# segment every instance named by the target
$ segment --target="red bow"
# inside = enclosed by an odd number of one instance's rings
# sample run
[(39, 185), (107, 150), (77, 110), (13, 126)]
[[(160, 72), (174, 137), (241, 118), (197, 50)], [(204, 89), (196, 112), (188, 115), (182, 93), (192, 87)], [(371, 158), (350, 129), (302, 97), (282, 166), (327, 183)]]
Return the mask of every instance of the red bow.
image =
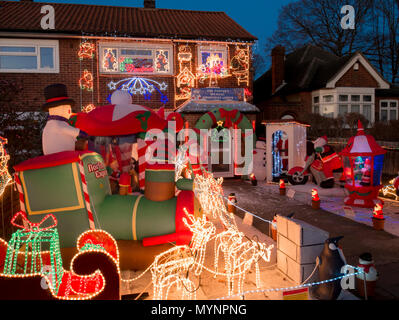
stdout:
[(220, 110), (219, 108), (221, 118), (224, 118), (225, 120), (225, 127), (228, 128), (232, 127), (232, 119), (236, 117), (238, 111), (237, 109), (229, 111), (222, 108)]
[[(11, 220), (11, 224), (16, 227), (24, 229), (26, 231), (30, 231), (35, 232), (44, 231), (53, 228), (57, 226), (57, 221), (54, 215), (53, 214), (49, 214), (44, 217), (39, 223), (33, 223), (28, 220), (25, 213), (21, 211), (20, 211), (15, 214)], [(41, 226), (47, 219), (52, 218), (53, 222), (53, 224), (47, 227), (43, 228), (41, 228)], [(18, 224), (14, 221), (20, 216), (21, 216), (23, 223), (22, 225)]]

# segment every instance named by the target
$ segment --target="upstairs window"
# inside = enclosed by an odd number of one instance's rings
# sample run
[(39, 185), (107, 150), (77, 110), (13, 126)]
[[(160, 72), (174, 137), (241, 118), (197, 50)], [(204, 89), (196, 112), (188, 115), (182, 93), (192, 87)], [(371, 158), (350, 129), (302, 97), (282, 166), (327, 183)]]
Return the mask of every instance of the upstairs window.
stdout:
[(139, 75), (148, 74), (173, 74), (173, 52), (172, 45), (152, 44), (114, 43), (100, 43), (100, 73), (123, 74), (135, 74)]
[(0, 39), (0, 72), (15, 73), (59, 73), (59, 45), (58, 40), (46, 40), (24, 39)]

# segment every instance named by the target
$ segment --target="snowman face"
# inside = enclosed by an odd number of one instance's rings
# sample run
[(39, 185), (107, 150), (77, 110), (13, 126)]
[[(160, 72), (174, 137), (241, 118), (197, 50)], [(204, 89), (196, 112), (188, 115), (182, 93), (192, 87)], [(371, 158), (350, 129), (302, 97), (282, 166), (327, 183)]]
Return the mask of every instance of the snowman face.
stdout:
[(70, 105), (60, 105), (60, 106), (49, 108), (49, 114), (51, 115), (55, 115), (63, 117), (67, 119), (69, 119), (71, 116), (72, 110)]

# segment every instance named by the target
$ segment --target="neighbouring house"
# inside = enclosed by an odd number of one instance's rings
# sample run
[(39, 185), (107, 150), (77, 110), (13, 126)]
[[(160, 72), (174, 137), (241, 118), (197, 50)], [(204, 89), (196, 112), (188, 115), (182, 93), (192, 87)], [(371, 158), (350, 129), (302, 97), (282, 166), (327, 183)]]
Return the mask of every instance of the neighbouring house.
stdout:
[[(165, 113), (176, 111), (182, 114), (187, 127), (196, 127), (200, 118), (217, 108), (219, 118), (208, 129), (220, 126), (231, 127), (245, 119), (247, 124), (253, 123), (259, 110), (251, 104), (253, 87), (252, 46), (257, 39), (223, 12), (158, 9), (154, 0), (144, 0), (144, 8), (58, 3), (43, 3), (25, 0), (17, 1), (0, 1), (0, 79), (13, 80), (23, 84), (23, 95), (19, 98), (25, 111), (40, 111), (44, 102), (43, 87), (53, 83), (64, 83), (67, 87), (69, 96), (77, 102), (74, 112), (89, 111), (94, 107), (109, 104), (112, 92), (119, 89), (129, 91), (134, 103), (157, 109), (164, 107)], [(54, 7), (55, 29), (43, 29), (41, 25), (49, 22), (45, 16), (48, 11), (41, 8), (48, 5)], [(220, 175), (234, 175), (232, 164), (222, 169)]]
[(286, 55), (284, 46), (277, 46), (271, 51), (272, 64), (271, 68), (254, 82), (254, 102), (261, 112), (259, 116), (261, 120), (290, 119), (300, 119), (304, 113), (316, 113), (328, 117), (335, 118), (346, 113), (354, 112), (362, 114), (371, 124), (378, 121), (398, 120), (399, 106), (399, 89), (393, 86), (381, 76), (373, 66), (360, 51), (343, 57), (339, 57), (318, 47), (311, 45), (307, 45)]

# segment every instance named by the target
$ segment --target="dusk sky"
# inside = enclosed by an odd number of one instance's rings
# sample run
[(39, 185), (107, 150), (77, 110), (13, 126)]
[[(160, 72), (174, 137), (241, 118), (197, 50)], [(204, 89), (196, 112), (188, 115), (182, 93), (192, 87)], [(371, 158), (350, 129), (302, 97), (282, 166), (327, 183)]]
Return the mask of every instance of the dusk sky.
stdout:
[[(272, 35), (276, 28), (279, 9), (284, 5), (294, 1), (292, 0), (248, 0), (244, 1), (234, 0), (208, 0), (194, 1), (190, 0), (186, 1), (176, 0), (156, 0), (156, 7), (161, 8), (208, 11), (224, 11), (233, 19), (248, 31), (259, 39), (255, 52), (263, 52), (263, 46), (267, 38)], [(42, 2), (97, 4), (101, 5), (122, 6), (143, 7), (143, 0), (132, 0), (128, 1), (118, 0), (94, 0), (90, 1), (86, 0), (48, 0)]]

